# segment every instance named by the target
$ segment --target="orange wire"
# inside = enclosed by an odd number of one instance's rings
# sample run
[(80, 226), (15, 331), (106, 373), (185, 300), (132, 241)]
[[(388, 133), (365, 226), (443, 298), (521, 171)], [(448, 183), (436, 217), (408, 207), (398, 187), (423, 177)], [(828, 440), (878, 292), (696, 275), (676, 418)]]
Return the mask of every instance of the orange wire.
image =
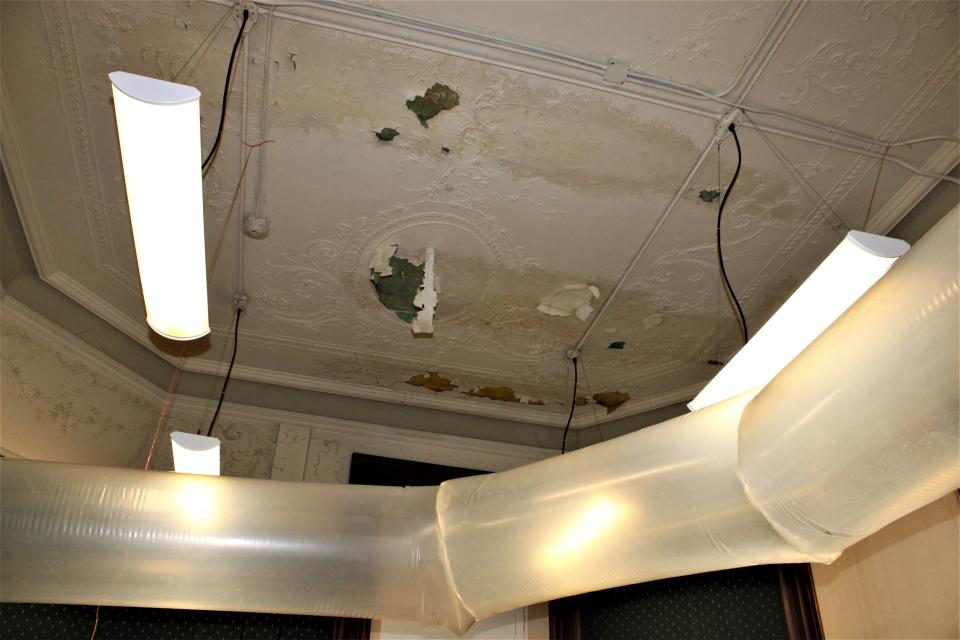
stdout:
[(214, 251), (208, 276), (210, 277), (216, 264), (221, 250), (229, 220), (231, 219), (240, 190), (243, 184), (243, 179), (245, 175), (250, 157), (255, 149), (275, 140), (264, 140), (255, 144), (248, 143), (241, 140), (242, 144), (248, 147), (248, 149), (238, 182), (238, 186), (234, 193), (225, 219), (221, 227), (220, 233), (217, 244)]
[(91, 633), (90, 640), (93, 640), (97, 631), (98, 626), (100, 617), (100, 605), (97, 605), (95, 616), (95, 622)]
[[(175, 387), (182, 369), (185, 358), (186, 343), (181, 343), (180, 352), (169, 382), (145, 463), (144, 470), (148, 470), (150, 465), (161, 428), (165, 421), (175, 392)], [(241, 189), (249, 160), (253, 150), (273, 140), (266, 140), (253, 144), (242, 141), (240, 142), (249, 148), (226, 217), (221, 225), (217, 246), (213, 254), (208, 272), (208, 278), (211, 277), (218, 261), (225, 234)]]
[[(175, 394), (175, 388), (184, 364), (186, 343), (181, 343), (180, 351), (169, 382), (155, 428), (144, 466), (145, 472), (149, 469), (160, 431), (167, 417), (172, 400)], [(212, 257), (208, 273), (208, 278), (212, 275), (218, 260), (228, 223), (231, 218), (243, 181), (249, 160), (253, 150), (274, 140), (265, 140), (255, 144), (240, 141), (249, 148), (226, 217), (221, 225), (217, 246)], [(94, 640), (99, 624), (101, 605), (97, 605), (94, 625), (89, 639)]]

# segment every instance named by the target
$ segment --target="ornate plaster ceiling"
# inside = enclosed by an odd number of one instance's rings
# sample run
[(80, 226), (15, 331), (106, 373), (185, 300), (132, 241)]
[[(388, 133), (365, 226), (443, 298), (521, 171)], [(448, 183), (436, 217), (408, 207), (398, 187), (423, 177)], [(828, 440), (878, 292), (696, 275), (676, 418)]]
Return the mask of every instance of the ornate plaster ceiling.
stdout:
[[(231, 332), (231, 297), (240, 287), (252, 300), (241, 326), (237, 376), (257, 381), (551, 424), (563, 424), (572, 380), (567, 353), (591, 321), (538, 312), (539, 301), (569, 285), (593, 285), (604, 302), (641, 246), (638, 262), (584, 344), (581, 395), (620, 391), (631, 398), (612, 418), (688, 399), (738, 345), (735, 321), (718, 288), (714, 235), (717, 203), (700, 200), (699, 191), (724, 188), (737, 162), (732, 140), (712, 145), (722, 105), (658, 89), (605, 83), (602, 74), (531, 54), (526, 45), (605, 65), (613, 57), (641, 73), (697, 87), (760, 109), (777, 109), (883, 140), (958, 135), (958, 17), (956, 2), (664, 3), (390, 2), (263, 10), (248, 34), (231, 94), (222, 149), (205, 182), (208, 256), (225, 237), (209, 287), (213, 336), (189, 349), (186, 370), (221, 372)], [(151, 335), (144, 322), (107, 74), (116, 69), (192, 84), (201, 90), (205, 150), (215, 134), (225, 68), (238, 23), (229, 6), (213, 2), (2, 3), (3, 158), (41, 277), (138, 340), (175, 361), (178, 351)], [(830, 250), (845, 227), (886, 232), (935, 184), (887, 161), (868, 221), (867, 210), (879, 166), (877, 158), (767, 133), (805, 182), (798, 181), (754, 128), (740, 128), (745, 163), (725, 216), (725, 258), (751, 325), (756, 328)], [(408, 324), (381, 304), (369, 276), (375, 252), (389, 244), (415, 263), (433, 246), (440, 289), (433, 338), (414, 338)], [(890, 155), (938, 173), (957, 162), (956, 146), (939, 142), (892, 149)], [(404, 103), (438, 82), (457, 91), (460, 103), (422, 125)], [(831, 141), (883, 150), (794, 122), (754, 112), (752, 120)], [(228, 215), (248, 149), (239, 141), (259, 142), (262, 104), (269, 144), (253, 151), (232, 215)], [(242, 240), (240, 218), (255, 213), (272, 222), (267, 238)], [(441, 392), (406, 384), (411, 377), (433, 371), (450, 382)], [(486, 387), (509, 387), (520, 402), (504, 402), (465, 393)], [(576, 425), (605, 419), (603, 408), (589, 402), (577, 411)], [(516, 46), (483, 46), (456, 33), (495, 35)], [(386, 126), (400, 133), (388, 143), (372, 134)], [(686, 178), (702, 154), (705, 160), (684, 189)], [(658, 227), (661, 216), (678, 193), (678, 203)]]

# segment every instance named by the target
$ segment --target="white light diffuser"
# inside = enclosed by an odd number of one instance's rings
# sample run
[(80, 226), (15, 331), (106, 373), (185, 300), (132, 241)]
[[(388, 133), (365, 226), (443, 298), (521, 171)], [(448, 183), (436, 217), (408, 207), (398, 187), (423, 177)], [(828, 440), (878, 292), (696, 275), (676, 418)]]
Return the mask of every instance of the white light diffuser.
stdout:
[(730, 398), (748, 390), (764, 386), (825, 330), (886, 273), (897, 259), (909, 250), (909, 244), (901, 240), (851, 230), (836, 248), (749, 341), (688, 405), (690, 410), (696, 410)]
[(175, 471), (179, 473), (185, 473), (220, 476), (220, 441), (216, 438), (176, 431), (170, 434), (172, 445)]
[(118, 133), (130, 216), (148, 324), (157, 333), (173, 340), (193, 340), (209, 333), (204, 236), (199, 107), (200, 92), (196, 88), (123, 72), (109, 73), (112, 85)]

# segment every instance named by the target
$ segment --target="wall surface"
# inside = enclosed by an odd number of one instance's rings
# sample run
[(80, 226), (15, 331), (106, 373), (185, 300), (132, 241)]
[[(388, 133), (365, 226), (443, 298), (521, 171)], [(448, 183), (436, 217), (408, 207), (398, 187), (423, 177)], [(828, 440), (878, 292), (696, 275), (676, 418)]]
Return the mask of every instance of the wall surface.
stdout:
[(937, 501), (900, 519), (848, 549), (831, 565), (812, 565), (815, 585), (826, 638), (960, 638), (960, 559), (957, 554), (960, 549), (960, 498), (953, 492)]
[(160, 397), (156, 387), (45, 320), (8, 296), (3, 299), (0, 329), (0, 448), (5, 456), (109, 466), (141, 466), (145, 458), (149, 435), (160, 413)]
[[(7, 295), (2, 299), (0, 366), (0, 452), (9, 457), (99, 465), (142, 467), (156, 433), (156, 444), (149, 468), (161, 470), (173, 469), (169, 437), (170, 431), (205, 432), (215, 407), (215, 401), (175, 394), (160, 430), (156, 430), (164, 399), (164, 391)], [(214, 435), (220, 438), (223, 475), (317, 482), (347, 483), (351, 453), (355, 452), (497, 471), (532, 462), (554, 454), (554, 450), (409, 430), (227, 402), (223, 406)]]

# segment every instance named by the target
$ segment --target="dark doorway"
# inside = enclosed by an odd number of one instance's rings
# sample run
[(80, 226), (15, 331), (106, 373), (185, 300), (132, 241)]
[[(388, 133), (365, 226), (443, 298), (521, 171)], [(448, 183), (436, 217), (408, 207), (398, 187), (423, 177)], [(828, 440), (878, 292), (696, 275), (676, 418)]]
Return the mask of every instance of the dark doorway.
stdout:
[(352, 453), (349, 477), (349, 484), (389, 486), (433, 486), (447, 480), (489, 473), (486, 471), (390, 458), (360, 453)]

